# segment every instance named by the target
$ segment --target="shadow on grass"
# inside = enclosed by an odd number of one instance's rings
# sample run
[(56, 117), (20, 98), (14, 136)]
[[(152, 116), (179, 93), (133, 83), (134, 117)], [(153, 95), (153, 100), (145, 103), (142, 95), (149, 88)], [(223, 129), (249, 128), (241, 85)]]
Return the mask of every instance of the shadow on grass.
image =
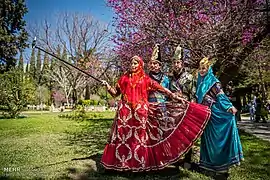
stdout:
[(0, 175), (0, 180), (23, 180), (21, 178), (9, 177), (11, 176), (5, 175)]
[(244, 121), (246, 122), (240, 122), (237, 124), (241, 127), (242, 126), (247, 127), (251, 129), (257, 129), (270, 130), (270, 123), (268, 122), (265, 123), (261, 122), (254, 122), (246, 121), (248, 122)]
[[(27, 179), (13, 177), (2, 175), (4, 176), (0, 175), (0, 180), (25, 180)], [(35, 180), (46, 180), (44, 178), (40, 178), (36, 177)]]
[(72, 132), (66, 132), (67, 134), (67, 139), (65, 139), (65, 143), (66, 142), (68, 146), (72, 146), (76, 147), (75, 153), (82, 154), (86, 154), (84, 155), (89, 156), (100, 152), (104, 150), (105, 144), (106, 144), (109, 137), (109, 132), (111, 128), (113, 120), (113, 119), (106, 118), (103, 119), (90, 119), (84, 120), (82, 127), (78, 131)]
[(20, 115), (15, 118), (8, 116), (4, 116), (0, 115), (0, 120), (4, 120), (13, 119), (21, 119), (28, 118), (28, 116), (26, 115)]
[[(71, 179), (82, 180), (89, 179), (94, 180), (92, 179), (99, 180), (126, 180), (124, 179), (137, 180), (145, 179), (152, 180), (167, 180), (169, 179), (174, 180), (178, 180), (184, 178), (188, 178), (189, 174), (179, 170), (180, 169), (173, 166), (164, 168), (164, 169), (156, 171), (144, 172), (133, 173), (131, 172), (121, 172), (110, 170), (105, 170), (103, 166), (100, 163), (101, 158), (102, 154), (96, 154), (94, 155), (89, 157), (81, 158), (76, 158), (72, 159), (77, 161), (82, 160), (88, 160), (88, 161), (84, 163), (84, 167), (80, 168), (68, 168), (66, 173), (56, 179)], [(95, 163), (91, 163), (92, 160)]]

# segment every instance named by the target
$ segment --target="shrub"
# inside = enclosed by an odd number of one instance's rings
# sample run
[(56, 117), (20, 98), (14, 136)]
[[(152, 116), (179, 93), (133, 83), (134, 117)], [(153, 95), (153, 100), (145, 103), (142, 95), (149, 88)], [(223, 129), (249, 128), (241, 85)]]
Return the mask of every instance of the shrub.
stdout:
[(82, 100), (82, 105), (86, 106), (90, 106), (91, 105), (91, 101), (93, 100)]
[(1, 88), (0, 95), (0, 99), (1, 109), (4, 113), (9, 115), (12, 118), (17, 118), (20, 113), (26, 105), (34, 100), (35, 91), (35, 87), (34, 84), (29, 77), (28, 77), (21, 71), (15, 68), (3, 74), (0, 74), (0, 90)]
[(82, 105), (77, 105), (75, 110), (71, 113), (67, 114), (62, 114), (58, 116), (61, 118), (65, 118), (77, 120), (82, 120), (87, 118), (87, 113), (86, 115), (85, 107)]

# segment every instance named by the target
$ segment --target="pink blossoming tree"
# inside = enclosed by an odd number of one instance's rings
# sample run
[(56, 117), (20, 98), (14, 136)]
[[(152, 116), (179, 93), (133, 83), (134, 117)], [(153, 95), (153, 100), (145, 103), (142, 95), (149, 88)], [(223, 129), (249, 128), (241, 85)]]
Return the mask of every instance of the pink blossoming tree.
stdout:
[[(205, 56), (213, 57), (216, 61), (216, 65), (218, 68), (221, 81), (226, 84), (230, 78), (236, 75), (239, 66), (247, 56), (254, 48), (269, 32), (269, 25), (266, 20), (266, 13), (259, 9), (265, 8), (265, 1), (255, 0), (210, 0), (206, 1), (200, 0), (138, 0), (108, 0), (108, 5), (113, 8), (116, 13), (115, 22), (116, 34), (113, 38), (116, 48), (115, 50), (122, 60), (123, 65), (128, 62), (128, 59), (135, 54), (143, 57), (145, 61), (149, 60), (155, 43), (161, 43), (162, 57), (163, 61), (170, 62), (175, 49), (178, 44), (189, 50), (190, 58), (189, 62), (191, 67), (197, 67), (199, 60)], [(229, 70), (233, 71), (230, 75), (226, 74)]]

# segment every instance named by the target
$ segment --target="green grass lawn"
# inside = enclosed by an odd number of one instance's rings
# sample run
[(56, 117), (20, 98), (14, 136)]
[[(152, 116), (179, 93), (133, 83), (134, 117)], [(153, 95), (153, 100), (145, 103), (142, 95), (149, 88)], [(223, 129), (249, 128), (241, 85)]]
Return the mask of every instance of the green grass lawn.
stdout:
[[(211, 179), (211, 178), (198, 173), (172, 167), (167, 168), (163, 171), (146, 173), (148, 174), (113, 173), (107, 174), (99, 163), (112, 121), (114, 115), (113, 111), (105, 113), (95, 113), (91, 119), (81, 121), (59, 118), (57, 113), (29, 113), (28, 118), (16, 119), (0, 119), (0, 179), (108, 179), (112, 180), (143, 179), (155, 180), (164, 179)], [(240, 167), (233, 168), (230, 172), (230, 179), (241, 180), (246, 179), (250, 180), (261, 179), (270, 179), (270, 143), (259, 139), (241, 131), (241, 138), (244, 150), (245, 160)]]

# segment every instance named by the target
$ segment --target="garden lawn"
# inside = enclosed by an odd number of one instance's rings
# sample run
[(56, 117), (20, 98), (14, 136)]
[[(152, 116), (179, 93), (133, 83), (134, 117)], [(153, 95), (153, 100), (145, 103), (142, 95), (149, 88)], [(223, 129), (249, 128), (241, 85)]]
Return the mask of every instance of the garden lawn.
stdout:
[[(99, 163), (108, 135), (112, 122), (114, 116), (114, 112), (106, 112), (104, 113), (88, 113), (88, 120), (75, 120), (59, 118), (57, 113), (29, 113), (27, 118), (15, 119), (0, 119), (0, 179), (108, 179), (112, 180), (141, 179), (157, 180), (162, 179), (212, 179), (199, 173), (176, 168), (171, 166), (162, 171), (146, 173), (147, 174), (117, 173), (106, 173)], [(257, 138), (244, 132), (240, 132), (244, 151), (245, 160), (240, 167), (233, 168), (230, 172), (230, 179), (237, 180), (270, 179), (270, 143)]]

